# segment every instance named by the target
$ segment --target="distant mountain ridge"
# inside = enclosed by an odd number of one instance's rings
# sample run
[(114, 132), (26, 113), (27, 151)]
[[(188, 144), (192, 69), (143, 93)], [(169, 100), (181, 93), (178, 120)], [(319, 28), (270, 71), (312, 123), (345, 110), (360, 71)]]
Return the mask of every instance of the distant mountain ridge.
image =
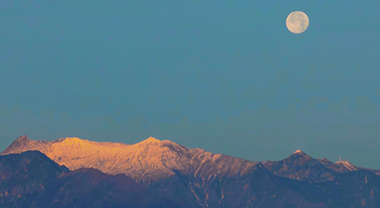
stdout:
[[(163, 179), (175, 175), (174, 170), (178, 170), (184, 173), (191, 173), (195, 175), (211, 176), (218, 175), (242, 175), (253, 170), (257, 162), (247, 160), (221, 154), (214, 154), (197, 148), (190, 149), (176, 143), (166, 140), (161, 141), (153, 137), (150, 137), (143, 141), (132, 145), (120, 143), (102, 142), (95, 142), (82, 139), (75, 137), (60, 138), (51, 142), (47, 141), (39, 141), (30, 140), (27, 136), (23, 135), (15, 140), (12, 144), (3, 151), (0, 155), (24, 152), (30, 150), (36, 150), (40, 151), (59, 164), (65, 166), (71, 170), (75, 170), (81, 168), (94, 168), (109, 174), (117, 174), (122, 173), (127, 175), (137, 181), (144, 181), (148, 182)], [(294, 179), (303, 180), (305, 176), (300, 172), (296, 175), (290, 172), (289, 167), (289, 161), (298, 160), (299, 166), (303, 168), (307, 165), (314, 168), (326, 169), (330, 169), (336, 172), (343, 173), (363, 168), (357, 167), (347, 161), (339, 161), (334, 163), (325, 159), (314, 159), (299, 149), (287, 158), (280, 161), (263, 161), (262, 164), (276, 175), (287, 177)], [(380, 175), (377, 170), (370, 170), (372, 171)], [(309, 175), (308, 178), (313, 177)], [(329, 178), (332, 180), (333, 176)]]
[[(1, 155), (36, 150), (40, 151), (59, 164), (65, 166), (72, 171), (84, 168), (94, 168), (111, 175), (125, 174), (146, 187), (151, 191), (169, 199), (185, 208), (226, 207), (230, 208), (251, 207), (314, 207), (318, 208), (337, 207), (355, 207), (359, 204), (365, 204), (369, 207), (376, 207), (380, 202), (380, 192), (378, 184), (380, 177), (373, 173), (379, 174), (379, 171), (357, 167), (347, 161), (339, 161), (334, 163), (324, 158), (316, 160), (299, 149), (288, 157), (279, 161), (269, 161), (255, 162), (220, 154), (214, 154), (197, 148), (191, 149), (167, 140), (161, 141), (151, 137), (143, 141), (132, 145), (119, 143), (94, 142), (73, 137), (51, 141), (34, 141), (23, 136), (16, 139)], [(350, 179), (358, 181), (350, 183)], [(359, 194), (354, 194), (356, 190)]]
[(106, 173), (115, 175), (116, 174), (122, 173), (136, 180), (148, 183), (175, 175), (174, 170), (178, 170), (184, 173), (205, 176), (210, 176), (233, 175), (244, 174), (252, 170), (257, 163), (251, 161), (220, 154), (213, 154), (200, 149), (190, 149), (183, 146), (167, 140), (161, 141), (152, 137), (138, 143), (131, 145), (119, 143), (99, 142), (94, 142), (73, 137), (51, 141), (34, 141), (23, 135), (15, 140), (12, 144), (1, 153), (1, 155), (24, 152), (30, 150), (36, 150), (40, 151), (59, 164), (65, 166), (71, 170), (75, 170), (81, 168), (94, 168)]

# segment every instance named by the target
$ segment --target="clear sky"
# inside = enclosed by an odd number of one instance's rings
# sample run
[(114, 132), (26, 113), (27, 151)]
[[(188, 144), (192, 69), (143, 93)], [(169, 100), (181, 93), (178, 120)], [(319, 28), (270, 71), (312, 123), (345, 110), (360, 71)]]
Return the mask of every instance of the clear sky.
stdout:
[[(380, 1), (329, 1), (293, 0), (285, 1), (263, 0), (251, 1), (245, 0), (211, 1), (196, 0), (180, 1), (176, 0), (144, 1), (41, 1), (33, 0), (23, 1), (1, 0), (0, 5), (0, 150), (5, 149), (14, 139), (24, 134), (34, 140), (52, 140), (72, 136), (95, 141), (135, 143), (152, 136), (162, 140), (170, 140), (191, 148), (201, 148), (214, 153), (221, 153), (256, 161), (282, 159), (299, 149), (316, 158), (326, 157), (334, 162), (340, 157), (347, 159), (356, 165), (379, 169), (380, 127)], [(302, 34), (293, 34), (287, 30), (285, 20), (290, 13), (297, 10), (305, 12), (310, 20), (310, 27)]]

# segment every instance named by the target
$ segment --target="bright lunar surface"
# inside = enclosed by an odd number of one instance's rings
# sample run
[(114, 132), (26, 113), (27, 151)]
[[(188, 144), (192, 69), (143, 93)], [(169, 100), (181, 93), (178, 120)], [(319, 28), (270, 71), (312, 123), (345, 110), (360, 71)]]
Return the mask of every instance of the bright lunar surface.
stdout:
[(286, 21), (286, 25), (289, 31), (296, 34), (302, 33), (308, 28), (309, 24), (309, 19), (307, 15), (303, 12), (299, 11), (295, 11), (291, 13), (290, 13), (287, 18)]

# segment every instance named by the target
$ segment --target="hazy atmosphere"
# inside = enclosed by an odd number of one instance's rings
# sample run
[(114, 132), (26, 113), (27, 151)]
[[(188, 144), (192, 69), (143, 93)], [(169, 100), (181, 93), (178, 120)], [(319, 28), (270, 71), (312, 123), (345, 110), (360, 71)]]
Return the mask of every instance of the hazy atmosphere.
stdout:
[[(348, 160), (357, 166), (379, 169), (380, 127), (380, 49), (380, 2), (374, 1), (266, 1), (170, 1), (18, 1), (6, 0), (0, 2), (0, 146), (1, 152), (22, 134), (33, 140), (54, 140), (63, 137), (76, 137), (93, 141), (106, 141), (133, 144), (152, 136), (160, 140), (169, 140), (191, 148), (201, 148), (214, 153), (220, 153), (255, 161), (268, 160), (281, 160), (299, 149), (315, 158), (325, 157), (334, 162), (340, 157)], [(304, 11), (311, 23), (305, 33), (293, 34), (286, 27), (286, 18), (292, 11)]]

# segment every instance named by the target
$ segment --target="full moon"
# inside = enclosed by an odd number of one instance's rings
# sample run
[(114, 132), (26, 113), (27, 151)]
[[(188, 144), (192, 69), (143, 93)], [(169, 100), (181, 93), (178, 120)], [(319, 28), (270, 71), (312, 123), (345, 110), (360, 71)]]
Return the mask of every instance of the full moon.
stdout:
[(295, 11), (291, 13), (290, 13), (287, 18), (286, 21), (286, 25), (289, 31), (293, 33), (298, 34), (302, 33), (308, 28), (309, 24), (309, 19), (307, 15), (304, 12), (300, 11)]

